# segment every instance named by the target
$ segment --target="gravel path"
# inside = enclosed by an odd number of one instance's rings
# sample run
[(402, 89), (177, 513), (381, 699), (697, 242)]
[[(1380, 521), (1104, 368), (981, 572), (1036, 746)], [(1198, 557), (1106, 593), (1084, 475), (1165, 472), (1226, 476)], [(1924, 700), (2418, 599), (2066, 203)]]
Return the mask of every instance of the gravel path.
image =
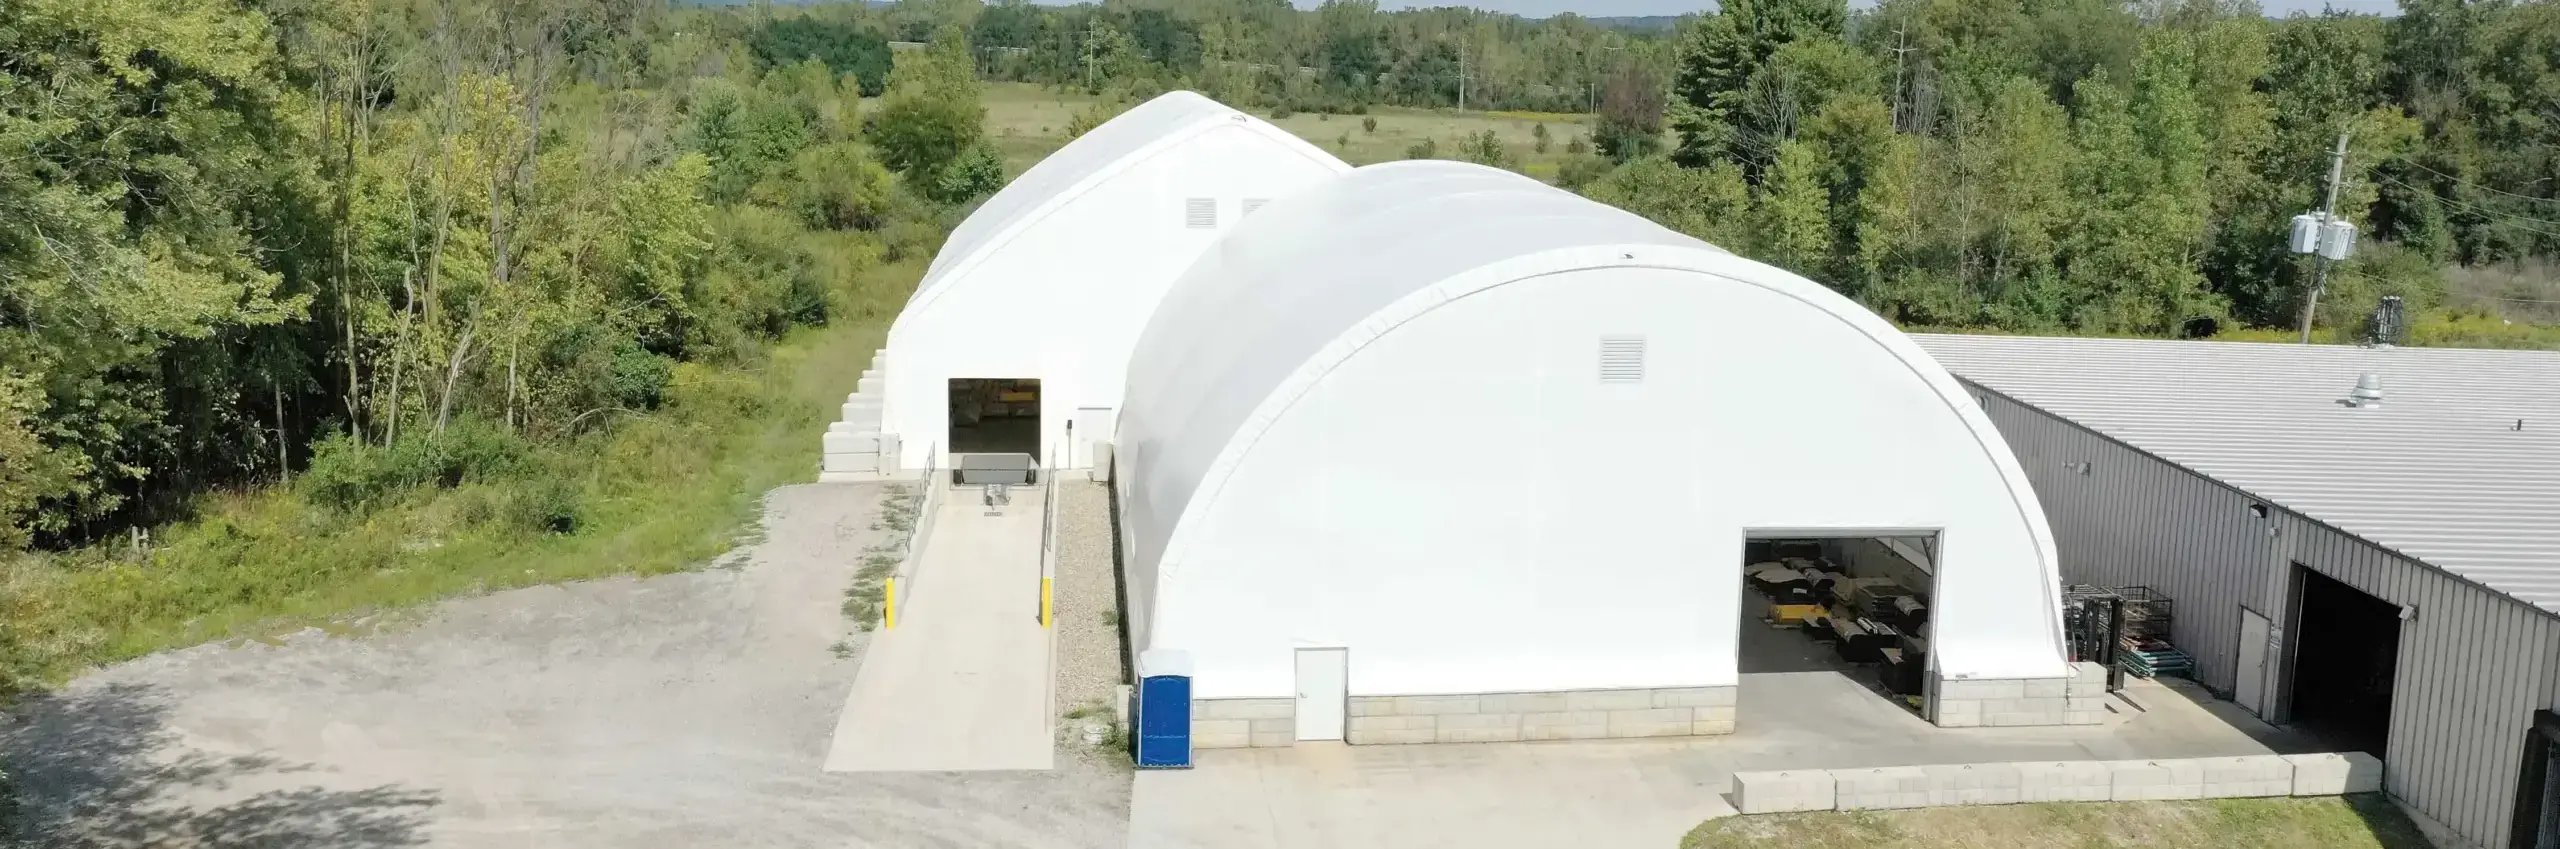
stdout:
[(1086, 743), (1097, 727), (1109, 729), (1118, 685), (1126, 681), (1119, 621), (1119, 593), (1113, 558), (1108, 487), (1072, 473), (1058, 480), (1057, 557), (1053, 587), (1053, 612), (1056, 630), (1056, 704), (1062, 714), (1083, 714), (1059, 721), (1063, 752), (1074, 752), (1093, 765), (1125, 769), (1128, 762), (1125, 755)]
[(1048, 773), (824, 774), (819, 767), (858, 662), (829, 650), (851, 630), (838, 608), (858, 552), (876, 538), (877, 485), (783, 487), (768, 498), (765, 540), (727, 566), (688, 573), (524, 589), (447, 602), (371, 637), (334, 637), (308, 630), (279, 644), (202, 645), (104, 669), (27, 705), (0, 728), (0, 749), (22, 786), (22, 838), (35, 847), (258, 847), (262, 849), (784, 847), (1117, 847), (1125, 844), (1128, 774), (1068, 758)]

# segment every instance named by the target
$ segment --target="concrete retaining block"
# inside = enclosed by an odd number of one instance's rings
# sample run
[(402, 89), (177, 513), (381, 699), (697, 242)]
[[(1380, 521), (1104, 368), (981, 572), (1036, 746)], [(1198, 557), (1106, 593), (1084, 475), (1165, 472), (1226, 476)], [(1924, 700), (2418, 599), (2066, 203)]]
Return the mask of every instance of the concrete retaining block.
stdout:
[(2203, 767), (2198, 761), (2179, 759), (2108, 761), (2112, 777), (2110, 801), (2190, 800), (2204, 798)]
[(1737, 812), (1748, 814), (1833, 810), (1835, 805), (1835, 783), (1831, 772), (1820, 770), (1767, 772), (1740, 772), (1733, 775), (1733, 799)]
[(2281, 756), (2294, 767), (2290, 796), (2320, 796), (2380, 792), (2383, 781), (2383, 764), (2371, 755), (2361, 752), (2348, 752)]
[(822, 472), (858, 472), (869, 473), (878, 472), (881, 464), (880, 455), (876, 453), (842, 453), (830, 452), (822, 454)]
[(2113, 772), (2107, 763), (2095, 761), (2057, 761), (2053, 762), (2024, 762), (2015, 764), (2019, 778), (2019, 802), (2081, 802), (2108, 801), (2112, 794)]
[(881, 449), (881, 434), (874, 432), (840, 432), (831, 430), (822, 436), (823, 452), (828, 453), (867, 454), (877, 454)]
[(2290, 794), (2294, 781), (2295, 767), (2280, 755), (2251, 756), (2199, 759), (2203, 772), (2203, 798), (2236, 798), (2286, 796)]
[(2010, 804), (2020, 801), (2021, 772), (2011, 763), (1976, 764), (1923, 766), (1919, 768), (1927, 778), (1929, 804), (1934, 806), (1957, 805)]
[(1920, 767), (1884, 767), (1880, 768), (1831, 770), (1835, 786), (1835, 810), (1841, 811), (1916, 808), (1930, 806), (1929, 775)]

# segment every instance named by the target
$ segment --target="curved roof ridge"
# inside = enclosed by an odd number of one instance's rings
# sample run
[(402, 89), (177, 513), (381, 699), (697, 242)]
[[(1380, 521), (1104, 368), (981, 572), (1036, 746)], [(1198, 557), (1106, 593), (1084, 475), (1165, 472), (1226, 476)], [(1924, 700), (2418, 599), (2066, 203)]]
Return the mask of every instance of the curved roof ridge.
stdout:
[(910, 307), (922, 305), (1026, 226), (1037, 221), (1104, 180), (1164, 148), (1226, 120), (1274, 140), (1310, 158), (1349, 168), (1338, 159), (1289, 132), (1194, 92), (1177, 90), (1158, 96), (1098, 126), (1055, 151), (1001, 189), (951, 233), (909, 298)]

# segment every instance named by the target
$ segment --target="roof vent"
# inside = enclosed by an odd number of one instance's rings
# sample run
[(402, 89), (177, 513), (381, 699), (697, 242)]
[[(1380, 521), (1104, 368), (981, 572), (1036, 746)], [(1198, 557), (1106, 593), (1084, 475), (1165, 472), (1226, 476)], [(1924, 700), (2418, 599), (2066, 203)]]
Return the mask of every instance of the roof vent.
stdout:
[(1646, 341), (1641, 336), (1612, 336), (1600, 338), (1599, 378), (1601, 383), (1624, 384), (1641, 383), (1644, 377)]
[(1195, 197), (1186, 199), (1186, 226), (1195, 229), (1210, 229), (1217, 227), (1217, 204), (1214, 198)]
[(2380, 406), (2384, 398), (2381, 379), (2376, 373), (2367, 372), (2360, 375), (2355, 386), (2343, 403), (2348, 406), (2360, 408)]
[(1270, 201), (1266, 198), (1243, 198), (1241, 206), (1242, 215), (1248, 216), (1257, 211)]

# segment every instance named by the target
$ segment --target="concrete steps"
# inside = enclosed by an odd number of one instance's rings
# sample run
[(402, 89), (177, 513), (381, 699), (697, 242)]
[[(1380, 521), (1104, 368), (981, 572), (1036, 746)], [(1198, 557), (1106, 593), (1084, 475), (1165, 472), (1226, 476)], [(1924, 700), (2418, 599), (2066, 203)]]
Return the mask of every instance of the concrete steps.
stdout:
[(875, 350), (872, 366), (861, 374), (855, 392), (849, 394), (840, 408), (840, 418), (821, 435), (822, 451), (821, 482), (856, 482), (898, 479), (899, 440), (896, 434), (883, 433), (884, 380), (881, 369), (885, 364), (886, 349)]

